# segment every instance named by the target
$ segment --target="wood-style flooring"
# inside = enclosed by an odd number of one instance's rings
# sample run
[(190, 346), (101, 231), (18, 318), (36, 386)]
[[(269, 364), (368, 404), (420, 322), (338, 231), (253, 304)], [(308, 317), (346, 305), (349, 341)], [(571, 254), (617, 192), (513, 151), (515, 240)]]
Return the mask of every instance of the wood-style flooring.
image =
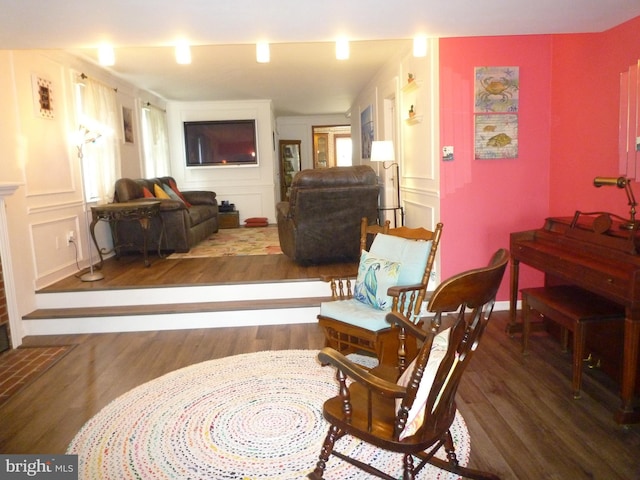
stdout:
[(357, 269), (357, 264), (332, 264), (300, 266), (284, 255), (244, 256), (235, 256), (208, 258), (178, 259), (173, 260), (151, 256), (151, 267), (144, 267), (141, 255), (124, 255), (118, 259), (112, 258), (105, 261), (102, 269), (105, 279), (94, 282), (82, 282), (77, 275), (72, 275), (40, 291), (45, 292), (123, 288), (137, 288), (184, 285), (200, 285), (287, 281), (296, 280), (318, 280), (322, 275), (341, 274)]
[[(640, 424), (624, 428), (614, 423), (613, 414), (619, 403), (616, 385), (598, 371), (588, 370), (584, 374), (582, 399), (574, 400), (571, 393), (571, 360), (554, 338), (543, 333), (533, 334), (530, 340), (530, 355), (522, 357), (519, 336), (511, 338), (505, 332), (508, 312), (496, 312), (459, 389), (458, 404), (471, 435), (471, 467), (492, 470), (503, 479), (640, 480)], [(25, 345), (53, 345), (76, 344), (75, 348), (47, 372), (0, 407), (0, 453), (62, 453), (82, 425), (108, 403), (134, 387), (178, 368), (215, 358), (264, 350), (295, 349), (320, 349), (323, 345), (323, 335), (316, 324), (145, 332), (26, 337)], [(191, 271), (190, 278), (201, 278), (211, 273), (212, 264), (199, 261), (187, 267), (172, 266), (184, 272)], [(249, 257), (245, 268), (272, 277), (274, 268), (260, 265), (262, 257)], [(148, 277), (161, 269), (159, 260), (147, 272)], [(232, 267), (216, 262), (217, 268), (231, 272)], [(261, 281), (259, 275), (249, 281)], [(264, 262), (278, 261), (277, 256)], [(115, 279), (106, 274), (108, 283)]]

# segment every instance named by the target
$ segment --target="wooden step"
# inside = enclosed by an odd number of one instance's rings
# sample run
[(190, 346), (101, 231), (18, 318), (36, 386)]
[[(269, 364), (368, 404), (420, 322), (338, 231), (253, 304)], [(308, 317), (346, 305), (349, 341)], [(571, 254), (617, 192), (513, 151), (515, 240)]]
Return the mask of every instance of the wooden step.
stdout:
[(70, 318), (91, 317), (127, 316), (136, 315), (156, 315), (186, 313), (215, 312), (230, 311), (294, 308), (319, 307), (321, 302), (330, 301), (332, 297), (307, 297), (305, 298), (274, 299), (235, 301), (185, 303), (146, 305), (114, 306), (102, 307), (62, 308), (39, 309), (23, 316), (23, 320), (36, 320)]

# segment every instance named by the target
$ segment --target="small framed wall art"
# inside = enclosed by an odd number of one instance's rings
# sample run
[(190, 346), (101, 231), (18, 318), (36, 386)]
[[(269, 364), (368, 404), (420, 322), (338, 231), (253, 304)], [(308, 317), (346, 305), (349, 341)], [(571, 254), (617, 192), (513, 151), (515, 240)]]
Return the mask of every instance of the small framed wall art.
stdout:
[(54, 106), (52, 82), (51, 81), (38, 76), (34, 74), (32, 77), (32, 81), (35, 115), (41, 118), (52, 119), (54, 118)]
[(123, 139), (125, 143), (134, 144), (133, 119), (133, 114), (132, 109), (124, 106), (122, 108), (123, 132)]
[(373, 140), (374, 134), (373, 111), (372, 113), (373, 108), (370, 104), (360, 113), (361, 127), (361, 153), (363, 159), (370, 159), (371, 155), (371, 147)]

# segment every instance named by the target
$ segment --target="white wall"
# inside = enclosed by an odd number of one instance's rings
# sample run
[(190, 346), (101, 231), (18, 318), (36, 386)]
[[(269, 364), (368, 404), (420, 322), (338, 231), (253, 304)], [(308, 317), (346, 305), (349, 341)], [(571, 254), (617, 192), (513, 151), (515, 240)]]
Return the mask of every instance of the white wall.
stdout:
[[(35, 309), (35, 290), (77, 272), (76, 260), (81, 267), (88, 265), (88, 245), (92, 244), (87, 240), (80, 168), (76, 148), (72, 145), (71, 136), (78, 126), (75, 112), (74, 82), (79, 72), (116, 88), (119, 107), (125, 105), (134, 109), (134, 143), (121, 146), (122, 171), (137, 177), (141, 172), (139, 126), (135, 105), (139, 98), (162, 104), (159, 99), (116, 78), (98, 67), (61, 51), (49, 50), (32, 50), (10, 51), (2, 50), (0, 54), (0, 101), (3, 107), (0, 112), (0, 183), (20, 183), (17, 191), (6, 199), (7, 222), (19, 316), (25, 315)], [(49, 81), (52, 94), (53, 115), (46, 118), (40, 114), (33, 84), (38, 77)], [(105, 224), (97, 228), (100, 246), (110, 245), (110, 236)], [(75, 231), (78, 250), (72, 245), (67, 245), (66, 236), (69, 231)], [(14, 337), (21, 338), (21, 332), (13, 331)]]
[[(210, 190), (216, 192), (218, 201), (227, 200), (235, 205), (239, 211), (240, 221), (252, 217), (267, 217), (270, 223), (275, 223), (275, 207), (277, 186), (275, 172), (277, 168), (277, 142), (270, 99), (244, 101), (202, 102), (169, 102), (167, 106), (170, 148), (171, 152), (171, 172), (181, 190)], [(235, 120), (238, 119), (255, 119), (257, 128), (258, 166), (218, 166), (186, 167), (183, 123), (189, 121), (224, 120)]]
[[(410, 227), (422, 227), (433, 230), (440, 219), (439, 196), (439, 170), (440, 158), (438, 84), (438, 41), (431, 38), (427, 58), (416, 58), (408, 51), (401, 54), (385, 66), (361, 93), (352, 106), (351, 111), (355, 158), (361, 158), (361, 137), (359, 133), (361, 128), (361, 112), (370, 105), (373, 109), (374, 129), (374, 140), (393, 140), (400, 169), (400, 181), (401, 203), (405, 211), (405, 224)], [(395, 206), (395, 168), (384, 169), (381, 164), (371, 163), (384, 187), (383, 206)], [(405, 88), (409, 72), (414, 75), (418, 88), (409, 90)], [(421, 121), (406, 122), (411, 104)], [(439, 258), (434, 267), (436, 281), (439, 277)], [(388, 218), (393, 222), (392, 215), (386, 214)], [(443, 234), (446, 240), (446, 225)], [(361, 163), (369, 163), (366, 159)]]

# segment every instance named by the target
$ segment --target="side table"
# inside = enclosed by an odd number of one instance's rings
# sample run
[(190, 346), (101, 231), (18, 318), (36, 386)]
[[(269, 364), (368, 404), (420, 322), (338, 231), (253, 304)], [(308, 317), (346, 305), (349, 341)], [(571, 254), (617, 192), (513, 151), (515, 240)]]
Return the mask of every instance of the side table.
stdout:
[(234, 211), (220, 212), (218, 213), (219, 229), (239, 228), (239, 211), (235, 210)]
[(400, 213), (400, 217), (401, 221), (400, 225), (404, 227), (404, 219), (405, 215), (404, 212), (404, 208), (401, 206), (398, 206), (394, 207), (379, 207), (378, 210), (380, 212), (389, 211), (393, 211), (394, 221), (394, 228), (398, 228), (397, 219), (397, 212), (399, 211)]
[[(158, 200), (149, 200), (145, 201), (114, 203), (91, 207), (92, 217), (92, 221), (90, 225), (90, 232), (95, 246), (100, 257), (100, 263), (99, 267), (101, 268), (103, 263), (103, 255), (115, 251), (118, 256), (118, 248), (122, 246), (118, 243), (116, 224), (120, 221), (137, 221), (141, 225), (143, 236), (143, 253), (145, 266), (151, 266), (148, 257), (148, 237), (152, 218), (158, 217), (162, 223), (162, 219), (160, 212), (160, 206), (161, 202)], [(109, 221), (111, 229), (112, 237), (114, 246), (112, 250), (101, 249), (98, 244), (95, 235), (95, 226), (99, 220)], [(161, 245), (164, 234), (164, 225), (161, 224), (160, 237), (158, 244), (158, 255), (161, 256)]]

